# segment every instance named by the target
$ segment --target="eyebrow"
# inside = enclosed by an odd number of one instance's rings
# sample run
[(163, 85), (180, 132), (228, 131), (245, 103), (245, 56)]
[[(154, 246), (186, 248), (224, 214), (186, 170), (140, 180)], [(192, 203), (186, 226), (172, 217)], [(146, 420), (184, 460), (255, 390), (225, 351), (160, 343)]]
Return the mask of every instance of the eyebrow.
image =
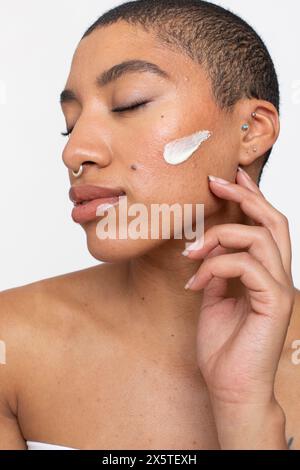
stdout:
[[(147, 61), (141, 60), (128, 60), (115, 65), (109, 69), (104, 71), (98, 76), (96, 77), (95, 84), (97, 88), (102, 88), (112, 82), (113, 82), (122, 76), (129, 73), (142, 73), (149, 72), (156, 75), (161, 77), (167, 80), (171, 80), (170, 75), (166, 71), (162, 69), (157, 65), (153, 63)], [(74, 91), (70, 89), (64, 89), (60, 95), (60, 102), (61, 104), (78, 100)]]

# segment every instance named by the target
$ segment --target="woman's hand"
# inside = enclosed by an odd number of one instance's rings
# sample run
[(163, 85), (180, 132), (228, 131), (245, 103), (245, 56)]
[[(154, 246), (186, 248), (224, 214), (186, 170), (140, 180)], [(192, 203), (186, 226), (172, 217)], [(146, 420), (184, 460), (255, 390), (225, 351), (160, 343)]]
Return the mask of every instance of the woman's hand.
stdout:
[[(275, 209), (264, 197), (258, 187), (244, 171), (237, 171), (237, 183), (220, 184), (210, 180), (210, 188), (217, 197), (239, 203), (243, 212), (253, 220), (254, 225), (224, 224), (215, 226), (205, 231), (204, 246), (191, 252), (192, 244), (184, 254), (191, 259), (204, 259), (198, 271), (186, 288), (197, 291), (203, 288), (203, 296), (197, 332), (197, 360), (209, 391), (219, 437), (221, 448), (248, 448), (252, 449), (275, 448), (288, 449), (285, 438), (285, 416), (274, 395), (274, 384), (276, 372), (283, 348), (294, 303), (294, 289), (291, 271), (291, 245), (287, 218)], [(244, 293), (239, 299), (226, 297), (227, 279), (240, 277)]]

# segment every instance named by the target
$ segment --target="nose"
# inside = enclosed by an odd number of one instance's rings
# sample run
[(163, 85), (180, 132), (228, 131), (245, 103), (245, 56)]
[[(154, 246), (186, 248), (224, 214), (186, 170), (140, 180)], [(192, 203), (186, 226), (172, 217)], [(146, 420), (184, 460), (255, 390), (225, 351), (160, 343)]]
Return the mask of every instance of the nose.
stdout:
[(70, 173), (79, 171), (81, 167), (92, 165), (94, 165), (100, 169), (102, 169), (110, 165), (112, 158), (112, 154), (110, 144), (102, 139), (99, 139), (99, 135), (92, 137), (90, 132), (88, 135), (87, 133), (79, 135), (79, 131), (75, 133), (74, 128), (70, 135), (69, 140), (64, 149), (62, 155), (63, 162), (68, 169)]
[(97, 151), (93, 150), (87, 146), (79, 148), (69, 147), (67, 146), (63, 152), (62, 158), (65, 165), (71, 173), (73, 172), (77, 173), (81, 167), (90, 165), (94, 165), (100, 169), (102, 169), (110, 165), (111, 159), (108, 153), (108, 151), (101, 146)]

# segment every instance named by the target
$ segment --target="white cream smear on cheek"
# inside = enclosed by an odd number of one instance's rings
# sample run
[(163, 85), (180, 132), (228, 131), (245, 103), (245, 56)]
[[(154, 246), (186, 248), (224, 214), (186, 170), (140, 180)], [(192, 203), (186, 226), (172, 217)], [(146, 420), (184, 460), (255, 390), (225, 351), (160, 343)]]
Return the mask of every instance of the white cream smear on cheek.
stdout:
[(166, 145), (164, 151), (164, 158), (166, 162), (170, 164), (175, 165), (182, 163), (192, 156), (193, 153), (198, 149), (201, 144), (209, 138), (212, 134), (212, 132), (206, 130), (202, 130), (195, 133), (189, 136), (177, 139), (167, 144)]

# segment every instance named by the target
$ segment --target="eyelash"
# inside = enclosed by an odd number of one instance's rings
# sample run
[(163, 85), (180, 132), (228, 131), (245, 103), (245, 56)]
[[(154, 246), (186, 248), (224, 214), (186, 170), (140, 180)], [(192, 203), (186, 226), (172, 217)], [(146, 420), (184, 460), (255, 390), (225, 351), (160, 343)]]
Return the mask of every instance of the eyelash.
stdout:
[[(148, 102), (149, 101), (146, 101), (142, 102), (138, 102), (134, 103), (128, 107), (121, 108), (116, 108), (111, 111), (113, 112), (120, 112), (131, 111), (135, 109), (144, 107)], [(69, 130), (68, 130), (65, 132), (61, 132), (61, 135), (64, 136), (69, 136), (71, 133), (73, 129), (73, 128)]]

